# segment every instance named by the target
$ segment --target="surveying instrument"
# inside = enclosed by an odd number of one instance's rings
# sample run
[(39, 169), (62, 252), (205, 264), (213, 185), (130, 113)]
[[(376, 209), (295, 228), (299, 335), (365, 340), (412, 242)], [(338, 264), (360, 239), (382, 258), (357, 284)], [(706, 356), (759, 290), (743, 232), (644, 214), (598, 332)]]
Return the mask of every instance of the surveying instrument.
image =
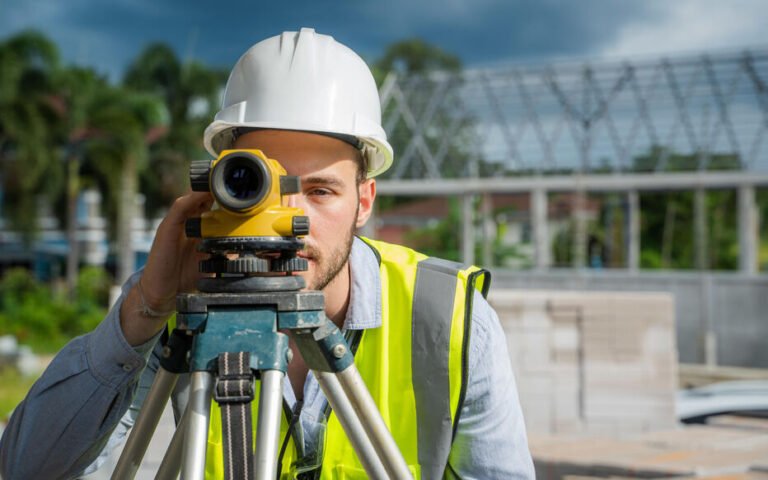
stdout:
[[(193, 162), (190, 171), (192, 190), (212, 192), (218, 208), (186, 221), (186, 231), (189, 238), (201, 238), (199, 249), (211, 255), (200, 263), (201, 272), (211, 275), (198, 281), (198, 293), (178, 294), (176, 327), (166, 342), (158, 371), (112, 476), (113, 480), (134, 478), (180, 373), (190, 373), (189, 400), (155, 478), (197, 480), (204, 479), (212, 398), (221, 406), (225, 479), (232, 480), (274, 480), (278, 475), (278, 466), (283, 383), (292, 354), (285, 331), (289, 331), (309, 369), (313, 372), (370, 479), (412, 478), (409, 470), (355, 366), (352, 352), (340, 330), (324, 315), (324, 295), (318, 291), (302, 291), (306, 281), (294, 273), (308, 270), (308, 261), (296, 254), (304, 247), (300, 237), (309, 234), (309, 220), (299, 208), (286, 206), (283, 197), (300, 192), (300, 178), (288, 175), (278, 162), (268, 158), (259, 150), (225, 150), (216, 160)], [(256, 398), (255, 381), (259, 382), (257, 431), (253, 450), (251, 402)]]

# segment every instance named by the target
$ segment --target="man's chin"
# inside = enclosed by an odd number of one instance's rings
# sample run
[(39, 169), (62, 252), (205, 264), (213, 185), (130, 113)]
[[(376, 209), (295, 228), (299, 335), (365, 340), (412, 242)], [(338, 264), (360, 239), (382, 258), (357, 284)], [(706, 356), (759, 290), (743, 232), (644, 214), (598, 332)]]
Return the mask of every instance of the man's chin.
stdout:
[(314, 260), (308, 258), (308, 270), (301, 272), (295, 272), (294, 275), (297, 275), (304, 279), (306, 285), (305, 290), (314, 290), (316, 283), (315, 275), (316, 269), (316, 264)]

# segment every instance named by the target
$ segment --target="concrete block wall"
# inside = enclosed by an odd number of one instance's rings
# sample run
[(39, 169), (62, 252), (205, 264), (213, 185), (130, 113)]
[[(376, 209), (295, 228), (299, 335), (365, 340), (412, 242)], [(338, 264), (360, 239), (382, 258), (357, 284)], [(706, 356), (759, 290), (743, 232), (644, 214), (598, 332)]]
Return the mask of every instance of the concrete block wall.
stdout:
[(620, 434), (644, 432), (671, 428), (676, 425), (674, 402), (677, 385), (677, 354), (675, 332), (675, 309), (672, 295), (661, 293), (525, 291), (524, 290), (492, 290), (489, 300), (496, 310), (507, 337), (508, 346), (529, 434), (573, 433)]

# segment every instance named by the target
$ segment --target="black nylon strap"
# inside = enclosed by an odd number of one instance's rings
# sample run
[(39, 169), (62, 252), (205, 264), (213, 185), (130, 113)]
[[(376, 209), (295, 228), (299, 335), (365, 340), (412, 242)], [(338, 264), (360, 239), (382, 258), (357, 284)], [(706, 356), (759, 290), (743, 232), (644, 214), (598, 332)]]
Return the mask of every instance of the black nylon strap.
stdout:
[(250, 368), (250, 352), (226, 352), (220, 354), (218, 358), (218, 366), (219, 370), (214, 393), (214, 397), (221, 407), (224, 460), (224, 471), (226, 480), (251, 480), (253, 476), (253, 443), (251, 405), (254, 395), (253, 384), (254, 378)]

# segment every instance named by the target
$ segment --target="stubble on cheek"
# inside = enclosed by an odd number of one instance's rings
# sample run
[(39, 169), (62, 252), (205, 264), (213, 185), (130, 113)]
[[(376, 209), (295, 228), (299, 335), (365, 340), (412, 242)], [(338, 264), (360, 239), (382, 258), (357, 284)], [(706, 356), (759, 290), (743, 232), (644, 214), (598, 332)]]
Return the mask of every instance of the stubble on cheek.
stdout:
[(350, 254), (354, 238), (354, 234), (359, 210), (359, 201), (350, 225), (346, 230), (346, 236), (326, 254), (310, 242), (306, 243), (304, 250), (308, 257), (314, 261), (315, 271), (310, 273), (307, 279), (307, 288), (310, 290), (322, 290), (335, 279), (346, 265)]

